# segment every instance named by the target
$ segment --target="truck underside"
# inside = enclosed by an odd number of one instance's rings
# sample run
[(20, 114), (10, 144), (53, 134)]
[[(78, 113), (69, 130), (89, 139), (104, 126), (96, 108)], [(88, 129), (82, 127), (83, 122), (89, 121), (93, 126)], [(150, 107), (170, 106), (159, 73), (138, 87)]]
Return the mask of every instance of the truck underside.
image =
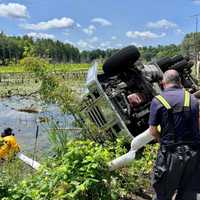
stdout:
[(114, 140), (121, 135), (125, 136), (129, 140), (143, 132), (148, 128), (148, 121), (151, 99), (162, 91), (162, 85), (160, 84), (164, 72), (169, 69), (174, 69), (178, 71), (181, 77), (181, 80), (183, 87), (188, 89), (192, 93), (198, 90), (197, 82), (191, 75), (193, 63), (188, 57), (184, 57), (180, 55), (173, 57), (166, 57), (157, 61), (152, 62), (148, 64), (143, 64), (140, 60), (140, 54), (138, 50), (135, 46), (129, 46), (119, 51), (105, 62), (103, 66), (103, 73), (98, 73), (97, 68), (98, 70), (97, 64), (94, 64), (88, 72), (87, 81), (87, 93), (84, 98), (81, 108), (83, 115), (83, 119), (89, 119), (96, 128), (99, 133), (100, 137), (96, 138), (91, 138), (102, 142), (106, 139)]

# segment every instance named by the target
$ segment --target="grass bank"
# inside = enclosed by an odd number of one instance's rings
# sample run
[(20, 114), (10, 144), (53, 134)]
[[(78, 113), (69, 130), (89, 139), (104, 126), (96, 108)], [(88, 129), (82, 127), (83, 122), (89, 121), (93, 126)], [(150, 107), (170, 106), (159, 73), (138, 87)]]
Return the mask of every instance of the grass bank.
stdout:
[[(87, 71), (91, 65), (92, 64), (81, 63), (83, 64), (49, 64), (46, 70), (48, 71), (46, 72), (72, 72), (83, 71)], [(19, 65), (2, 66), (0, 68), (0, 73), (22, 73), (26, 72), (26, 71), (25, 67), (18, 64)]]

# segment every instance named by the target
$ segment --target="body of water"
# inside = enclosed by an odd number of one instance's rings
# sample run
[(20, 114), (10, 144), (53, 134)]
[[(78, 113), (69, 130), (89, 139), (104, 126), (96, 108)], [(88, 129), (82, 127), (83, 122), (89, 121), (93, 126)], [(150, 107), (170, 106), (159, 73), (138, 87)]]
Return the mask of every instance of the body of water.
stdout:
[[(46, 152), (49, 150), (50, 144), (48, 139), (48, 135), (50, 127), (50, 123), (59, 123), (59, 127), (65, 128), (71, 126), (72, 118), (68, 116), (62, 114), (57, 106), (52, 104), (47, 105), (37, 99), (29, 97), (27, 98), (23, 97), (18, 97), (14, 96), (14, 97), (2, 99), (0, 101), (0, 130), (1, 132), (8, 127), (12, 128), (17, 138), (17, 140), (20, 145), (23, 152), (29, 154), (33, 153), (35, 144), (35, 138), (37, 126), (39, 127), (39, 132), (37, 144), (37, 153)], [(37, 113), (33, 113), (21, 112), (17, 110), (32, 107), (40, 111)]]

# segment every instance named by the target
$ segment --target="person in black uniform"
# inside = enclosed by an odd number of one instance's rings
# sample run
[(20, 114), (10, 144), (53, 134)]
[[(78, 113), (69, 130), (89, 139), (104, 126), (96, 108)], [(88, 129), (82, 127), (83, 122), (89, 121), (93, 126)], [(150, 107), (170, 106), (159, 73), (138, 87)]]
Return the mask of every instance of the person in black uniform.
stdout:
[[(160, 146), (153, 172), (152, 182), (156, 195), (155, 200), (171, 200), (176, 193), (176, 200), (196, 200), (200, 199), (200, 195), (198, 193), (200, 186), (200, 145), (199, 122), (199, 105), (197, 99), (191, 95), (186, 90), (182, 88), (179, 73), (174, 70), (167, 70), (163, 76), (163, 83), (164, 91), (153, 99), (151, 104), (149, 121), (150, 133), (160, 142)], [(159, 125), (161, 130), (158, 130)]]

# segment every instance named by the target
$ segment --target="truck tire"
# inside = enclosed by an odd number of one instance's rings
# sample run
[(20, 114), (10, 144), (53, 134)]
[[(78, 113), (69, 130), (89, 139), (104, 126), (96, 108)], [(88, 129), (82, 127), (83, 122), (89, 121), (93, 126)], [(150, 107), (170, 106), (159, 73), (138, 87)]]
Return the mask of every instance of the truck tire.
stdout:
[(179, 71), (179, 72), (184, 70), (184, 68), (188, 66), (188, 62), (184, 59), (182, 60), (179, 62), (178, 62), (170, 67), (170, 69), (173, 69)]
[(162, 58), (156, 62), (159, 67), (160, 67), (163, 72), (165, 72), (167, 69), (168, 71), (168, 69), (171, 65), (171, 58), (167, 57), (163, 57), (165, 58)]
[(103, 65), (103, 70), (105, 74), (110, 76), (115, 75), (126, 70), (128, 68), (132, 67), (135, 62), (139, 59), (140, 55), (139, 51), (138, 51), (137, 47), (133, 46), (128, 46), (119, 51), (108, 59), (107, 59)]
[(173, 57), (172, 58), (168, 57), (161, 58), (161, 59), (157, 61), (157, 64), (162, 70), (164, 72), (167, 70), (172, 68), (172, 65), (176, 65), (178, 63), (183, 61), (183, 60), (185, 61), (184, 57), (182, 55), (178, 55)]
[(178, 55), (171, 58), (171, 60), (172, 64), (176, 64), (176, 63), (181, 61), (185, 59), (184, 58), (182, 55)]

